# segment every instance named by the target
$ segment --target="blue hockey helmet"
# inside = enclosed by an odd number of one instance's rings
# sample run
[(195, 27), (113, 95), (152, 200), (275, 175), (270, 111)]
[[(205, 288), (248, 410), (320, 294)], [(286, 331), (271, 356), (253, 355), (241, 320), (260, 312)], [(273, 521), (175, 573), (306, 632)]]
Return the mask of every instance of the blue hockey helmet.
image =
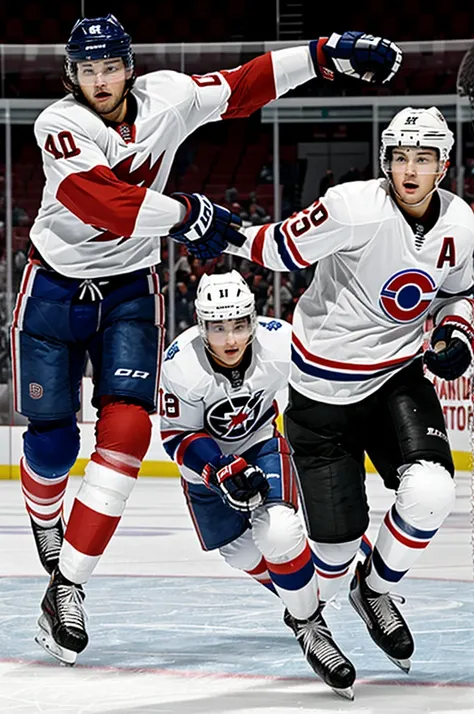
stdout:
[(135, 79), (134, 66), (134, 56), (131, 44), (131, 38), (114, 15), (109, 13), (106, 17), (82, 18), (75, 23), (65, 48), (66, 54), (64, 66), (64, 74), (63, 81), (67, 90), (74, 92), (77, 85), (77, 62), (120, 57), (124, 60), (125, 67), (132, 70), (132, 76), (126, 86), (130, 87)]

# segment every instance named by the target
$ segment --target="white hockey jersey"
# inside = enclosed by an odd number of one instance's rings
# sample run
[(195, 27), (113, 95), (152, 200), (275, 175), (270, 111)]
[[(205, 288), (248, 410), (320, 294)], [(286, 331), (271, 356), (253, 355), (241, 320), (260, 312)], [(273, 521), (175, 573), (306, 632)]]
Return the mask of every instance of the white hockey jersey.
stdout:
[(110, 127), (95, 113), (70, 95), (48, 106), (37, 118), (34, 129), (37, 142), (42, 152), (45, 183), (40, 209), (30, 233), (31, 241), (45, 261), (60, 274), (76, 278), (94, 278), (129, 272), (160, 263), (160, 239), (185, 216), (182, 204), (163, 194), (176, 151), (188, 136), (201, 125), (227, 118), (246, 117), (276, 97), (314, 77), (315, 72), (308, 47), (302, 46), (267, 53), (233, 70), (224, 70), (200, 76), (190, 76), (173, 71), (157, 71), (138, 78), (131, 92), (136, 101), (137, 111), (134, 123)]
[(277, 396), (287, 390), (290, 364), (291, 325), (284, 321), (259, 316), (255, 337), (252, 346), (252, 358), (242, 385), (234, 388), (227, 376), (213, 370), (197, 327), (191, 327), (177, 337), (165, 353), (161, 376), (160, 403), (160, 427), (163, 444), (170, 457), (178, 463), (181, 473), (187, 481), (201, 483), (200, 473), (206, 461), (192, 456), (192, 451), (198, 451), (210, 436), (224, 454), (240, 454), (254, 445), (270, 438), (275, 434), (275, 420), (278, 415)]
[(449, 192), (440, 189), (440, 214), (437, 221), (420, 242), (390, 194), (387, 180), (377, 179), (364, 182), (350, 182), (331, 188), (318, 202), (280, 223), (243, 229), (248, 238), (242, 248), (229, 247), (228, 251), (278, 271), (296, 270), (317, 263), (313, 280), (297, 304), (293, 320), (291, 383), (295, 389), (310, 398), (335, 404), (344, 404), (359, 401), (375, 391), (396, 372), (411, 362), (421, 352), (426, 317), (448, 301), (455, 304), (441, 308), (439, 315), (443, 316), (451, 311), (472, 324), (471, 302), (458, 296), (473, 294), (474, 214), (466, 202)]

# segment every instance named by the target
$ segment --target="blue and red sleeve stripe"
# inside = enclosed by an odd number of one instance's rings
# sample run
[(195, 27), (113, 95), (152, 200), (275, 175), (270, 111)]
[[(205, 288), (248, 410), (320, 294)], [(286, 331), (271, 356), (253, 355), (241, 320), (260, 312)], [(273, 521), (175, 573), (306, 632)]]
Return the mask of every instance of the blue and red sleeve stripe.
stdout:
[(163, 445), (169, 457), (180, 466), (184, 466), (201, 475), (206, 464), (218, 458), (222, 453), (220, 448), (213, 438), (204, 432), (191, 432), (161, 431)]
[(263, 266), (263, 250), (265, 240), (274, 240), (280, 259), (289, 272), (304, 269), (312, 264), (304, 259), (297, 248), (295, 243), (289, 234), (287, 221), (267, 226), (263, 226), (257, 233), (254, 239), (251, 249), (251, 260)]

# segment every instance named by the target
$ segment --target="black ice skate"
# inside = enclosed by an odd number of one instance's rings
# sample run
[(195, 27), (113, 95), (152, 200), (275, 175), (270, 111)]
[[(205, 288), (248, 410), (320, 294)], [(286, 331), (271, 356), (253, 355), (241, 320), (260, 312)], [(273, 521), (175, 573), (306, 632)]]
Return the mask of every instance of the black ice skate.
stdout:
[(59, 562), (59, 557), (64, 535), (63, 524), (61, 519), (54, 526), (46, 528), (39, 525), (30, 517), (33, 532), (39, 557), (42, 565), (49, 574), (51, 575), (54, 570), (57, 566)]
[(35, 639), (37, 643), (49, 653), (64, 663), (70, 665), (74, 665), (78, 653), (82, 652), (88, 644), (88, 637), (85, 627), (86, 616), (82, 605), (85, 595), (81, 585), (76, 585), (65, 579), (57, 567), (52, 576), (41, 605), (42, 613), (38, 621), (40, 630)]
[(353, 700), (354, 696), (352, 686), (355, 680), (356, 673), (353, 665), (343, 654), (334, 641), (331, 633), (322, 615), (323, 605), (321, 603), (312, 617), (306, 620), (295, 619), (286, 609), (284, 615), (284, 623), (293, 630), (307, 661), (316, 674), (341, 697)]
[(370, 589), (366, 583), (368, 560), (364, 563), (358, 562), (355, 573), (350, 585), (349, 600), (354, 608), (363, 620), (372, 639), (382, 650), (392, 662), (401, 668), (404, 672), (408, 673), (411, 665), (410, 658), (414, 651), (414, 642), (407, 624), (393, 601), (393, 597), (389, 594), (380, 594)]

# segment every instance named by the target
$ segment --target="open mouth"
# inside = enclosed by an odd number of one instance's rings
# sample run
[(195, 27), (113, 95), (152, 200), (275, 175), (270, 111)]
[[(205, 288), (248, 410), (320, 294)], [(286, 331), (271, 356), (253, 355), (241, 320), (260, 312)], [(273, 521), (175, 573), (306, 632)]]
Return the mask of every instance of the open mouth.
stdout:
[(107, 99), (112, 95), (106, 92), (102, 91), (94, 95), (96, 99), (102, 100)]
[(239, 350), (236, 348), (231, 348), (225, 350), (226, 355), (232, 356), (238, 353)]
[(406, 191), (412, 192), (418, 189), (418, 185), (416, 183), (410, 182), (407, 181), (407, 182), (402, 183)]

